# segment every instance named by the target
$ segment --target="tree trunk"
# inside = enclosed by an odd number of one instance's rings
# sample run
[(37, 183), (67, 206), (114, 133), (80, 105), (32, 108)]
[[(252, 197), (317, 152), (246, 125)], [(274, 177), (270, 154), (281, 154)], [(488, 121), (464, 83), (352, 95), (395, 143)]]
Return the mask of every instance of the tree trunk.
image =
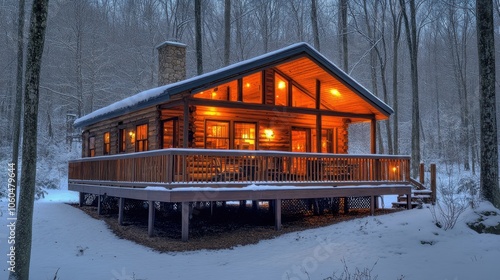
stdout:
[(10, 272), (9, 279), (29, 279), (29, 271), (31, 255), (33, 210), (34, 205), (37, 151), (37, 127), (38, 113), (40, 72), (45, 36), (45, 31), (47, 22), (48, 4), (48, 0), (35, 0), (32, 7), (28, 46), (27, 50), (25, 95), (24, 106), (24, 117), (22, 155), (23, 172), (21, 180), (21, 187), (19, 205), (19, 210), (16, 225), (16, 239), (15, 248), (16, 264), (14, 272)]
[(493, 4), (492, 0), (476, 0), (476, 12), (479, 66), (480, 90), (480, 100), (481, 152), (481, 165), (480, 180), (482, 196), (497, 207), (500, 207), (500, 193), (498, 179), (498, 145), (496, 115), (495, 84), (495, 53), (494, 34), (493, 11)]
[(405, 28), (407, 41), (409, 49), (410, 57), (411, 78), (412, 90), (412, 120), (411, 157), (412, 155), (411, 172), (414, 177), (418, 174), (419, 165), (421, 160), (420, 145), (420, 125), (419, 102), (418, 73), (418, 44), (417, 37), (416, 14), (415, 0), (410, 0), (410, 20), (408, 20), (408, 16), (406, 10), (406, 4), (404, 0), (400, 0), (400, 5), (401, 5)]
[(195, 36), (196, 52), (197, 70), (197, 74), (200, 75), (203, 73), (203, 66), (202, 45), (202, 40), (201, 7), (201, 0), (195, 0)]
[(342, 42), (341, 47), (341, 51), (343, 59), (342, 68), (347, 74), (348, 70), (348, 46), (347, 25), (347, 0), (340, 0), (339, 3), (339, 21), (341, 40)]
[(231, 0), (225, 0), (224, 17), (224, 28), (225, 32), (224, 41), (224, 64), (225, 66), (229, 65), (230, 57), (230, 51), (231, 31), (231, 26), (230, 22), (231, 16)]
[(320, 50), (320, 46), (319, 33), (318, 26), (317, 7), (317, 0), (311, 0), (311, 18), (312, 28), (314, 40), (314, 45), (315, 49), (319, 52)]
[[(15, 170), (15, 178), (18, 178), (18, 169), (19, 165), (18, 163), (21, 125), (22, 98), (23, 82), (23, 62), (24, 50), (23, 52), (24, 44), (24, 32), (25, 4), (25, 0), (19, 0), (18, 27), (18, 43), (17, 50), (18, 48), (17, 59), (16, 96), (14, 113), (13, 120), (13, 131), (12, 154), (12, 163)], [(14, 193), (17, 193), (18, 180), (16, 180), (13, 185), (14, 185)]]
[(394, 2), (389, 0), (391, 12), (393, 25), (393, 42), (392, 49), (393, 47), (392, 80), (393, 102), (394, 115), (393, 116), (393, 135), (394, 153), (399, 155), (399, 142), (398, 117), (399, 117), (398, 100), (398, 50), (401, 32), (401, 24), (402, 18), (401, 13), (396, 12), (396, 6)]

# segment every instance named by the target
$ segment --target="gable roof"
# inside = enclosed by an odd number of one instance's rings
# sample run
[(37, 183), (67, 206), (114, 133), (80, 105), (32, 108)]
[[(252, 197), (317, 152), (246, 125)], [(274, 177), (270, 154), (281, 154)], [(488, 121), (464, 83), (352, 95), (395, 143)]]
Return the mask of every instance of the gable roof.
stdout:
[(248, 73), (260, 69), (273, 66), (291, 59), (302, 56), (306, 56), (312, 60), (328, 73), (336, 77), (340, 82), (353, 90), (365, 101), (385, 116), (390, 116), (393, 112), (392, 108), (374, 95), (326, 58), (306, 43), (297, 43), (284, 48), (261, 55), (254, 58), (233, 64), (223, 68), (178, 82), (146, 90), (102, 108), (75, 120), (74, 127), (83, 127), (111, 118), (166, 102), (174, 95), (195, 89), (204, 87), (241, 76), (242, 73)]

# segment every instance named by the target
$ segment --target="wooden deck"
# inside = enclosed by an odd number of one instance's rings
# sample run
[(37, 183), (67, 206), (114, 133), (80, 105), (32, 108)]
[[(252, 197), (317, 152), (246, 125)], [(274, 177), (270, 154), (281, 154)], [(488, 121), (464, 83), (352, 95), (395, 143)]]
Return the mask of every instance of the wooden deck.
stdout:
[(182, 240), (187, 241), (189, 229), (189, 207), (192, 202), (212, 201), (265, 200), (274, 201), (275, 223), (277, 229), (281, 229), (281, 199), (303, 199), (333, 197), (350, 197), (367, 196), (371, 198), (371, 212), (375, 209), (375, 196), (392, 194), (411, 196), (411, 189), (409, 172), (410, 160), (408, 156), (326, 154), (259, 151), (181, 149), (167, 149), (146, 152), (87, 158), (70, 161), (68, 185), (70, 190), (98, 195), (99, 199), (103, 196), (119, 197), (119, 221), (123, 219), (123, 199), (134, 199), (148, 201), (150, 206), (148, 232), (152, 236), (154, 228), (154, 202), (176, 202), (182, 204)]

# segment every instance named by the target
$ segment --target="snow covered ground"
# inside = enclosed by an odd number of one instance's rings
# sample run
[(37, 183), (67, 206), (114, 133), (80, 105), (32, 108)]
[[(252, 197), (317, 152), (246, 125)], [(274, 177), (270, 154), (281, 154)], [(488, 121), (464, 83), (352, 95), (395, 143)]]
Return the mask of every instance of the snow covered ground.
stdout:
[[(31, 266), (31, 279), (53, 279), (56, 272), (60, 279), (282, 279), (324, 279), (333, 275), (339, 276), (344, 269), (344, 262), (352, 273), (356, 270), (373, 269), (370, 274), (378, 279), (500, 279), (500, 235), (478, 234), (467, 227), (465, 222), (474, 218), (474, 213), (469, 210), (461, 218), (453, 230), (444, 231), (433, 224), (429, 209), (416, 209), (383, 216), (362, 218), (322, 228), (287, 234), (272, 240), (266, 240), (254, 245), (243, 246), (228, 250), (209, 251), (205, 250), (185, 253), (159, 253), (126, 240), (118, 239), (103, 223), (64, 203), (77, 201), (77, 193), (62, 190), (50, 192), (46, 198), (36, 202), (34, 222), (34, 235)], [(0, 205), (2, 211), (0, 237), (1, 254), (0, 279), (7, 279), (7, 233), (6, 204), (4, 200)], [(492, 207), (484, 203), (480, 206), (487, 209)]]

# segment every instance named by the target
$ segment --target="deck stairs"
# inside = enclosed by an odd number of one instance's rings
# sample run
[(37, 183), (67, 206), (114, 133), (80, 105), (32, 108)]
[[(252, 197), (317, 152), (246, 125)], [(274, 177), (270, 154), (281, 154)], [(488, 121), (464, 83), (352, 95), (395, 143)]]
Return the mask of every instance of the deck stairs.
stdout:
[[(430, 188), (426, 188), (423, 184), (416, 180), (412, 178), (410, 180), (413, 187), (412, 192), (411, 198), (411, 202), (412, 208), (418, 208), (422, 206), (422, 204), (427, 204), (433, 202), (433, 194)], [(407, 195), (399, 195), (397, 202), (393, 202), (392, 205), (393, 208), (407, 208)]]

